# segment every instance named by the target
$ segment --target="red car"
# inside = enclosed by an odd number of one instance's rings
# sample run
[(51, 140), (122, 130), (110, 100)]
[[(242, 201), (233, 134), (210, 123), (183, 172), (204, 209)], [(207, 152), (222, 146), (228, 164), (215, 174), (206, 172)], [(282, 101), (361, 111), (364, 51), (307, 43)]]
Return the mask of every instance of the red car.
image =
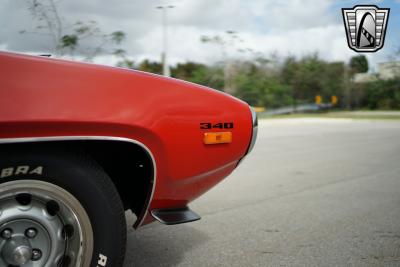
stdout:
[(124, 212), (129, 209), (137, 215), (136, 228), (157, 220), (166, 224), (177, 224), (196, 220), (201, 218), (188, 208), (188, 204), (215, 185), (232, 172), (251, 149), (256, 139), (257, 127), (256, 115), (246, 103), (224, 93), (191, 83), (132, 70), (1, 52), (0, 57), (0, 266), (122, 266), (126, 241), (126, 224)]

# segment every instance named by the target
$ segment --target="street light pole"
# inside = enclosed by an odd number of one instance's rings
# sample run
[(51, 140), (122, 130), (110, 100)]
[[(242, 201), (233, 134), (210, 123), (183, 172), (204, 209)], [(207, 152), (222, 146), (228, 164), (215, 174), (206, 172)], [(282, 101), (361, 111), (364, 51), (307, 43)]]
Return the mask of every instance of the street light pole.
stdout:
[(167, 56), (168, 41), (167, 38), (167, 9), (171, 9), (175, 7), (176, 6), (169, 5), (167, 6), (158, 6), (157, 9), (161, 9), (162, 10), (162, 14), (163, 34), (163, 49), (161, 57), (162, 61), (163, 69), (163, 75), (169, 77), (170, 77), (170, 70), (168, 65)]

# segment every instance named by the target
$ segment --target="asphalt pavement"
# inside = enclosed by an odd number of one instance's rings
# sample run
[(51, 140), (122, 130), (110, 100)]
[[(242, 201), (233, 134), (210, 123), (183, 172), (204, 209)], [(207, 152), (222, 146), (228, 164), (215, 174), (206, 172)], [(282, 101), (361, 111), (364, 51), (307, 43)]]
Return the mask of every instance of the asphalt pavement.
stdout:
[(191, 208), (202, 216), (202, 220), (190, 224), (167, 226), (155, 223), (135, 231), (129, 231), (125, 266), (268, 266), (400, 266), (400, 121), (376, 121), (341, 119), (309, 119), (262, 120), (259, 124), (259, 135), (255, 148), (235, 172), (213, 189), (191, 204)]

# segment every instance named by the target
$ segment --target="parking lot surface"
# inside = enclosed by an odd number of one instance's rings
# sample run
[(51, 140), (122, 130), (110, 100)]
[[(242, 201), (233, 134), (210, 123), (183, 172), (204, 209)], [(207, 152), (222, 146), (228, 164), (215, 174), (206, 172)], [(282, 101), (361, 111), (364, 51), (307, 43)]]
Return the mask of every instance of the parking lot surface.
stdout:
[(400, 121), (376, 121), (341, 119), (286, 119), (282, 120), (262, 120), (259, 124), (259, 135), (255, 148), (234, 173), (216, 187), (191, 204), (191, 208), (202, 216), (202, 220), (185, 225), (167, 226), (155, 223), (135, 231), (129, 231), (125, 267), (136, 266), (400, 266)]

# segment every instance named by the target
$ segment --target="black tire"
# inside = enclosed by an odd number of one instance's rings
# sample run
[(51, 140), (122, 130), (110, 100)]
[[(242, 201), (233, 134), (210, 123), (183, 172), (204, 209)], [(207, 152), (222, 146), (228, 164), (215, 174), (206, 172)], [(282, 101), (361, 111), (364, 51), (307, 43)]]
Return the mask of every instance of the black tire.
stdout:
[[(37, 180), (47, 182), (59, 186), (74, 196), (85, 210), (89, 218), (93, 233), (93, 252), (90, 267), (103, 266), (118, 267), (123, 265), (126, 243), (126, 226), (125, 215), (123, 205), (119, 195), (113, 183), (109, 177), (95, 161), (85, 154), (64, 148), (60, 149), (53, 148), (50, 144), (41, 144), (37, 145), (26, 145), (20, 146), (4, 145), (0, 146), (0, 185), (11, 181), (22, 180)], [(12, 168), (18, 168), (18, 166), (29, 166), (30, 170), (42, 166), (42, 172), (26, 173), (20, 173), (16, 174), (9, 171), (2, 174), (2, 170)], [(106, 262), (104, 256), (107, 256)]]

